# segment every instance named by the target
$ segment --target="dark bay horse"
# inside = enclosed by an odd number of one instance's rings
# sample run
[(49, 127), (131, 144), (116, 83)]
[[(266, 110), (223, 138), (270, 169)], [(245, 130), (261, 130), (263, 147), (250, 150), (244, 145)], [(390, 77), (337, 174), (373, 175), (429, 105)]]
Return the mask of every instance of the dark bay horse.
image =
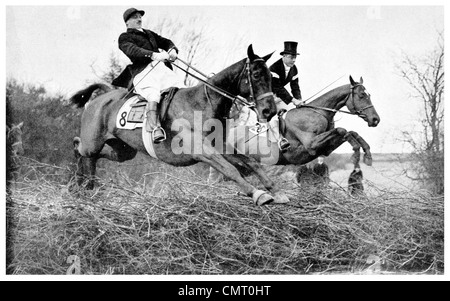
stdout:
[[(232, 105), (232, 101), (203, 83), (193, 87), (179, 89), (175, 94), (167, 111), (166, 116), (161, 122), (168, 138), (162, 143), (153, 145), (158, 159), (173, 166), (188, 166), (201, 162), (205, 162), (229, 178), (235, 181), (246, 195), (252, 197), (256, 204), (261, 205), (279, 200), (283, 202), (287, 198), (266, 175), (257, 161), (242, 155), (220, 153), (210, 140), (211, 130), (204, 130), (201, 123), (199, 128), (195, 126), (199, 118), (205, 123), (209, 120), (219, 121), (225, 130), (225, 120)], [(106, 158), (110, 160), (121, 162), (134, 158), (138, 151), (147, 154), (142, 138), (142, 129), (124, 130), (116, 127), (116, 117), (120, 108), (124, 104), (127, 91), (123, 90), (111, 90), (88, 102), (93, 92), (99, 88), (105, 89), (105, 85), (95, 84), (71, 96), (71, 102), (80, 107), (86, 106), (82, 116), (80, 137), (74, 137), (75, 154), (79, 157), (78, 162), (81, 169), (83, 157), (88, 159), (89, 174), (88, 188), (92, 188), (95, 175), (96, 163), (99, 158)], [(271, 75), (266, 63), (272, 53), (262, 58), (254, 54), (251, 44), (247, 52), (248, 57), (223, 70), (208, 80), (210, 84), (234, 95), (239, 95), (245, 98), (254, 99), (256, 111), (261, 119), (269, 120), (277, 113), (271, 86)], [(243, 165), (253, 170), (259, 177), (265, 186), (275, 197), (263, 191), (259, 190), (243, 179), (236, 166)], [(173, 151), (173, 145), (181, 142), (185, 146), (191, 142), (200, 141), (200, 152), (195, 151), (178, 153)], [(216, 145), (225, 144), (225, 134), (222, 139), (216, 137)], [(184, 131), (176, 132), (182, 123)]]
[(358, 116), (367, 122), (369, 127), (376, 127), (381, 120), (371, 101), (370, 95), (363, 85), (363, 79), (358, 83), (350, 76), (350, 83), (336, 88), (317, 98), (306, 105), (290, 110), (286, 113), (285, 120), (286, 127), (285, 134), (286, 139), (290, 142), (291, 146), (286, 152), (281, 153), (276, 142), (270, 142), (266, 136), (258, 136), (254, 134), (249, 134), (249, 126), (239, 126), (233, 129), (232, 139), (228, 139), (228, 143), (231, 143), (244, 154), (249, 156), (266, 165), (273, 165), (304, 164), (312, 161), (321, 155), (327, 156), (347, 140), (352, 146), (354, 151), (353, 158), (354, 165), (359, 162), (359, 149), (364, 148), (364, 162), (370, 166), (372, 162), (370, 148), (366, 141), (355, 132), (338, 127), (334, 129), (334, 115), (346, 105), (350, 113)]

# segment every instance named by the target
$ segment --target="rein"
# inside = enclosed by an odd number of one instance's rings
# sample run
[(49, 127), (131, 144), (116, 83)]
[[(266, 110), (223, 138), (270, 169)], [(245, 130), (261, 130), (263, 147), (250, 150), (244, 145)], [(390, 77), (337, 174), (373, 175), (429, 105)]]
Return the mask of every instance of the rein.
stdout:
[[(244, 71), (247, 73), (247, 84), (249, 85), (250, 95), (250, 103), (246, 99), (239, 95), (234, 95), (218, 87), (213, 85), (207, 81), (197, 76), (185, 69), (172, 62), (172, 66), (173, 65), (181, 70), (205, 84), (204, 88), (207, 99), (211, 102), (209, 95), (207, 91), (207, 87), (226, 98), (232, 100), (232, 105), (237, 102), (243, 105), (247, 106), (254, 111), (257, 115), (259, 121), (259, 114), (255, 107), (255, 97), (252, 83), (250, 75), (250, 59), (248, 58), (246, 59), (245, 66), (240, 74), (238, 83), (237, 85), (239, 86), (242, 80)], [(186, 62), (180, 59), (178, 60), (183, 63), (187, 66), (200, 74), (205, 77), (208, 78), (205, 74), (196, 69)], [(256, 97), (256, 101), (269, 96), (273, 96), (273, 92), (268, 92), (260, 95)], [(259, 58), (253, 61), (263, 61), (263, 59)]]
[[(311, 108), (314, 111), (319, 114), (325, 117), (327, 116), (325, 116), (313, 109), (318, 109), (335, 113), (339, 112), (351, 115), (355, 115), (360, 116), (363, 114), (362, 112), (367, 109), (373, 107), (373, 105), (370, 105), (363, 108), (357, 111), (351, 112), (342, 110), (336, 109), (327, 108), (308, 105), (300, 105), (299, 107)], [(353, 89), (357, 87), (362, 85), (360, 84), (356, 84), (358, 85), (351, 86), (350, 92), (346, 99), (346, 103), (349, 97), (353, 98), (352, 99), (352, 107), (354, 110), (354, 104)]]
[[(172, 62), (171, 63), (171, 64), (183, 71), (189, 75), (202, 82), (205, 84), (205, 90), (207, 85), (211, 90), (213, 90), (219, 94), (233, 101), (237, 101), (240, 102), (245, 105), (250, 106), (250, 107), (255, 105), (254, 104), (247, 102), (244, 97), (238, 96), (240, 95), (235, 96), (228, 92), (222, 89), (211, 84), (205, 80), (199, 77), (185, 69)], [(186, 64), (194, 70), (197, 71), (188, 64)], [(180, 60), (180, 61), (184, 63), (184, 62)]]

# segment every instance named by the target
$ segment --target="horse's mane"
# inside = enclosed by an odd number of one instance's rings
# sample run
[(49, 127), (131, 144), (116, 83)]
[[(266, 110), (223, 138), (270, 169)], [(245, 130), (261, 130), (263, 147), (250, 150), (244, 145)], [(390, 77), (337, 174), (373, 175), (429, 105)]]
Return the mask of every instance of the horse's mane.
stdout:
[[(224, 78), (229, 78), (229, 73), (230, 75), (231, 70), (233, 70), (238, 66), (239, 66), (243, 65), (246, 59), (247, 58), (244, 58), (227, 67), (223, 69), (219, 72), (210, 78), (210, 82), (215, 83), (216, 83), (219, 81), (223, 81)], [(224, 84), (231, 84), (231, 82), (227, 83)]]
[(311, 100), (310, 104), (314, 104), (323, 102), (325, 100), (335, 99), (339, 96), (341, 96), (343, 92), (348, 91), (349, 91), (350, 84), (346, 84), (333, 89), (318, 97), (312, 101)]

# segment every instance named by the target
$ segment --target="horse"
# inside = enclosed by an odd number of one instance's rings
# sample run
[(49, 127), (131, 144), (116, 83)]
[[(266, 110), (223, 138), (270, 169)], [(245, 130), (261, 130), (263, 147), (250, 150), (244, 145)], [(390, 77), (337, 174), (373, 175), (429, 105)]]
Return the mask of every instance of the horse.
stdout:
[[(211, 130), (203, 130), (202, 124), (198, 127), (195, 123), (200, 119), (206, 122), (213, 120), (225, 130), (226, 117), (232, 105), (232, 101), (223, 92), (234, 95), (241, 95), (237, 99), (253, 99), (255, 111), (261, 120), (269, 120), (277, 113), (271, 85), (271, 75), (266, 63), (273, 53), (260, 57), (253, 52), (252, 44), (247, 48), (247, 57), (235, 63), (208, 79), (208, 81), (189, 88), (180, 88), (174, 95), (161, 123), (167, 135), (167, 139), (161, 143), (153, 145), (157, 159), (174, 166), (187, 166), (202, 162), (206, 163), (236, 182), (242, 191), (259, 206), (273, 202), (286, 202), (287, 198), (273, 181), (269, 179), (257, 161), (241, 154), (221, 153), (216, 146), (225, 143), (225, 138), (215, 135), (215, 146), (210, 140), (209, 134), (213, 135)], [(76, 93), (69, 100), (80, 108), (86, 106), (82, 115), (80, 137), (76, 137), (72, 140), (80, 171), (85, 157), (88, 161), (88, 181), (87, 188), (93, 188), (97, 160), (103, 158), (120, 162), (133, 159), (138, 151), (148, 155), (142, 137), (142, 129), (124, 130), (116, 127), (116, 118), (119, 110), (125, 101), (127, 90), (111, 89), (103, 84), (94, 84)], [(257, 174), (264, 185), (274, 196), (253, 186), (242, 177), (236, 167), (241, 165), (245, 166)], [(175, 144), (186, 146), (193, 142), (197, 148), (200, 144), (201, 151), (175, 152), (172, 147)], [(101, 87), (106, 92), (88, 102), (93, 92)], [(77, 183), (82, 185), (82, 178), (79, 174)], [(176, 134), (180, 127), (184, 129)]]
[[(362, 76), (360, 82), (356, 82), (349, 75), (350, 83), (336, 88), (315, 99), (309, 103), (290, 110), (285, 113), (284, 124), (285, 122), (284, 136), (290, 143), (290, 147), (286, 152), (281, 152), (276, 141), (270, 139), (272, 128), (250, 132), (255, 128), (243, 125), (235, 127), (229, 134), (227, 140), (231, 145), (242, 153), (255, 159), (264, 165), (301, 165), (312, 161), (320, 156), (328, 156), (337, 148), (346, 141), (351, 144), (354, 152), (353, 156), (353, 164), (358, 164), (360, 156), (359, 149), (364, 148), (364, 163), (370, 166), (372, 162), (370, 147), (366, 141), (354, 131), (348, 131), (342, 127), (334, 128), (334, 117), (337, 112), (343, 112), (358, 116), (367, 122), (369, 127), (375, 127), (380, 123), (380, 118), (372, 104), (370, 95), (364, 86)], [(348, 108), (349, 112), (340, 110), (345, 106)], [(246, 171), (247, 175), (252, 172)], [(212, 172), (209, 177), (212, 178)]]

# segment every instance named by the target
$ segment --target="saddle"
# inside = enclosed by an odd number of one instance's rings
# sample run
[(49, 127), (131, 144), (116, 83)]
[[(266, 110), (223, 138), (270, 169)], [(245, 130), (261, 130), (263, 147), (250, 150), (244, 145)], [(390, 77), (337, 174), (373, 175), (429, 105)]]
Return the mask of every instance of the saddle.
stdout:
[[(123, 129), (134, 129), (138, 127), (142, 127), (145, 116), (145, 111), (147, 103), (147, 100), (141, 96), (135, 93), (130, 93), (130, 95), (126, 98), (125, 102), (120, 109), (117, 116), (117, 120), (116, 124), (118, 128)], [(167, 114), (168, 109), (175, 94), (179, 89), (178, 87), (171, 87), (161, 92), (161, 96), (160, 101), (158, 105), (158, 109), (161, 123), (165, 121)]]

